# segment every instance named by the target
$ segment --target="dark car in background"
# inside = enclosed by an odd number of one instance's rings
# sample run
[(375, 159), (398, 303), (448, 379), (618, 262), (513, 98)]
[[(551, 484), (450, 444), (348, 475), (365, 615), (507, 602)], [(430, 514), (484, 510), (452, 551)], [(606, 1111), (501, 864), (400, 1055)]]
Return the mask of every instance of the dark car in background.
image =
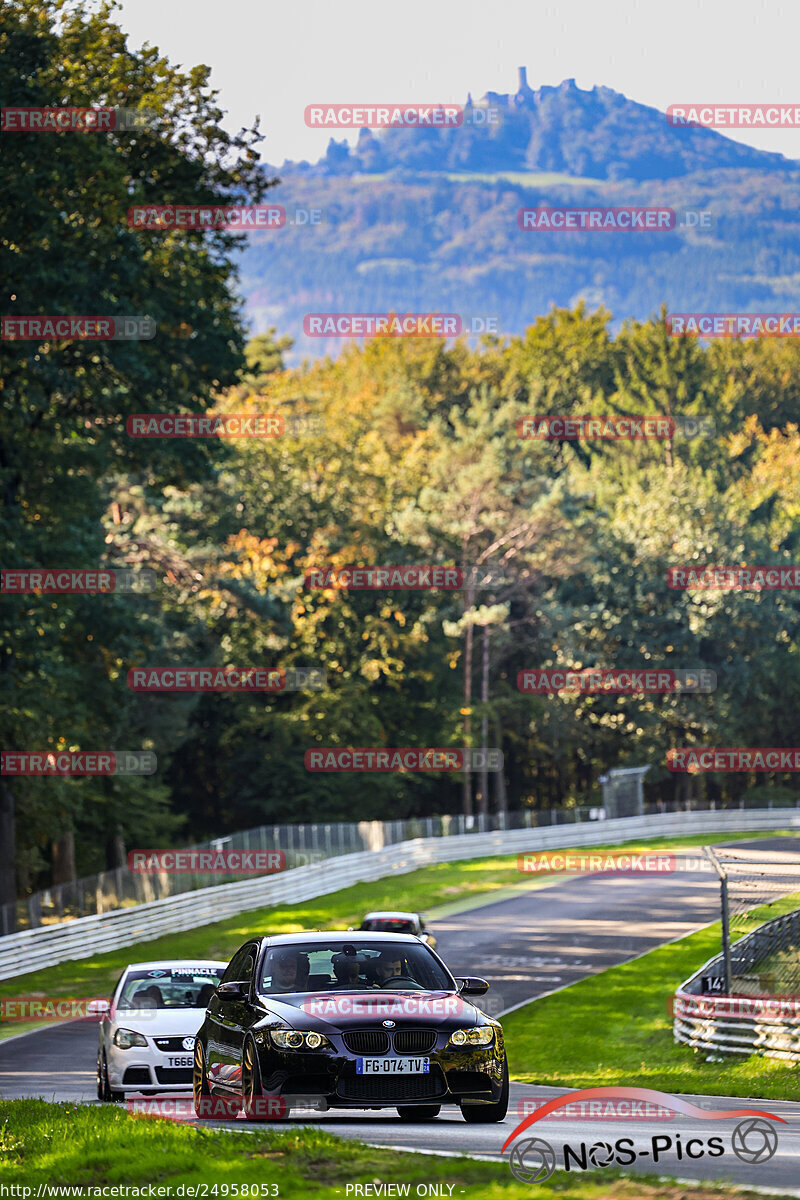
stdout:
[(414, 935), (345, 931), (254, 937), (236, 952), (211, 1000), (196, 1040), (193, 1079), (194, 1103), (198, 1116), (234, 1116), (242, 1109), (251, 1118), (286, 1116), (292, 1107), (396, 1109), (402, 1119), (421, 1120), (436, 1117), (442, 1105), (458, 1105), (467, 1122), (501, 1122), (508, 1107), (508, 1070), (501, 1026), (471, 1002), (489, 989), (481, 978), (454, 979), (438, 955)]
[(413, 912), (381, 910), (367, 913), (363, 919), (360, 927), (360, 931), (383, 932), (413, 934), (423, 939), (434, 951), (437, 945), (436, 938), (426, 927), (421, 914)]

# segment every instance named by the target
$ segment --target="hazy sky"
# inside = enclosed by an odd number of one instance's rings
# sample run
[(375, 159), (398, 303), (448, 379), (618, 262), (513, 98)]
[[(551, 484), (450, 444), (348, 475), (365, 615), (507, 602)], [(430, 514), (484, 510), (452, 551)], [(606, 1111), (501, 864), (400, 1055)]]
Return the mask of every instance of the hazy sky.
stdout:
[[(309, 130), (304, 123), (305, 105), (322, 102), (463, 102), (469, 90), (476, 99), (486, 91), (515, 91), (518, 65), (526, 65), (532, 88), (574, 77), (581, 88), (604, 84), (638, 101), (661, 109), (680, 102), (800, 102), (800, 3), (771, 0), (566, 0), (401, 0), (296, 0), (278, 4), (271, 0), (123, 0), (119, 17), (132, 45), (153, 42), (177, 65), (209, 64), (231, 127), (237, 128), (260, 113), (266, 138), (261, 155), (273, 164), (288, 159), (316, 159), (324, 151), (332, 131)], [(730, 131), (739, 140), (800, 159), (800, 128), (760, 132)]]

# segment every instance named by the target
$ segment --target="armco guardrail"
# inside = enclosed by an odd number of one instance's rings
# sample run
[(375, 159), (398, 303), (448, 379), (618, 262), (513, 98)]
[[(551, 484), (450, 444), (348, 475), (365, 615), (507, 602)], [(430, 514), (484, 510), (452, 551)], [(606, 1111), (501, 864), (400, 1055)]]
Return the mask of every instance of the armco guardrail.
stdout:
[[(674, 1040), (697, 1049), (726, 1054), (755, 1054), (800, 1062), (800, 1002), (797, 997), (708, 993), (704, 992), (703, 978), (724, 978), (724, 955), (720, 954), (711, 959), (676, 990), (674, 1001)], [(740, 978), (773, 951), (800, 945), (800, 908), (770, 920), (736, 942), (731, 949), (731, 958), (735, 976)]]
[(645, 837), (763, 830), (800, 827), (800, 810), (796, 809), (677, 813), (612, 819), (577, 825), (560, 825), (419, 839), (305, 865), (282, 873), (204, 889), (116, 911), (10, 935), (0, 939), (0, 979), (15, 977), (44, 966), (87, 957), (221, 920), (244, 911), (282, 903), (291, 904), (325, 895), (358, 882), (377, 880), (439, 862), (546, 849), (600, 845)]

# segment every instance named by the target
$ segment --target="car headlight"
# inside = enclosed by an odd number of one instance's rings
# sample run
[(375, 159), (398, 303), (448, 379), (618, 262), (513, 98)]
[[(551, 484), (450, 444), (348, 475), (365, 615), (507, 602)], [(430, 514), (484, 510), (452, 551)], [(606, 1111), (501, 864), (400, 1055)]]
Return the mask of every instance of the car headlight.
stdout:
[(298, 1050), (302, 1049), (317, 1050), (323, 1048), (328, 1048), (332, 1045), (325, 1036), (315, 1031), (305, 1033), (299, 1030), (287, 1029), (269, 1030), (270, 1037), (274, 1045), (281, 1049), (289, 1049)]
[(488, 1025), (454, 1030), (447, 1043), (448, 1046), (481, 1045), (488, 1045), (494, 1040), (494, 1028)]
[(113, 1038), (114, 1045), (122, 1049), (127, 1049), (137, 1046), (146, 1047), (148, 1043), (144, 1035), (136, 1031), (125, 1028), (118, 1028), (115, 1032)]

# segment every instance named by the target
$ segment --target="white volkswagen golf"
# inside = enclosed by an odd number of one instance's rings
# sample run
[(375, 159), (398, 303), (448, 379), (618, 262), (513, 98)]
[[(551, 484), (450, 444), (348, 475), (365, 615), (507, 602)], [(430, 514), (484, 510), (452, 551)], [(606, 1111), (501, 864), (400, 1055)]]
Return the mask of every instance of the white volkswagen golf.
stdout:
[(100, 1022), (97, 1062), (97, 1096), (102, 1101), (121, 1101), (129, 1094), (191, 1091), (195, 1035), (203, 1022), (207, 1005), (227, 966), (227, 962), (207, 960), (174, 960), (130, 964), (123, 973), (108, 1004), (104, 1005)]

